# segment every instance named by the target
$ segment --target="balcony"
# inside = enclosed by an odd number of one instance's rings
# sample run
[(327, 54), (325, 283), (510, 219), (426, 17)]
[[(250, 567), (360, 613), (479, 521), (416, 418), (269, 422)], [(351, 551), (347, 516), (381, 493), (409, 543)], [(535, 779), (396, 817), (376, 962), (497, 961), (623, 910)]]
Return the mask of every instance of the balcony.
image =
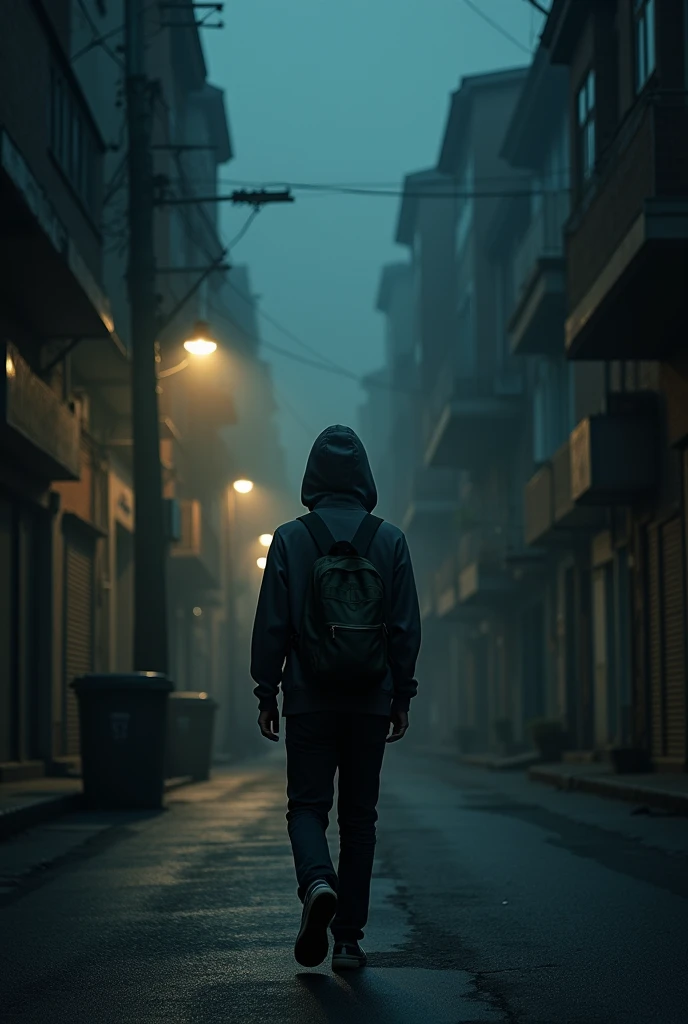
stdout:
[(458, 482), (454, 471), (421, 469), (410, 475), (406, 509), (402, 521), (402, 528), (406, 534), (416, 530), (430, 530), (441, 522), (446, 522), (456, 515), (459, 509)]
[(426, 466), (436, 468), (442, 467), (465, 470), (473, 469), (503, 452), (510, 429), (523, 412), (524, 380), (521, 374), (497, 374), (487, 377), (461, 378), (450, 372), (441, 374), (425, 415)]
[(170, 574), (171, 580), (190, 593), (217, 589), (221, 582), (221, 561), (219, 540), (208, 520), (201, 502), (194, 499), (184, 499), (180, 501), (181, 525), (181, 539), (171, 547)]
[(566, 312), (566, 290), (563, 229), (570, 210), (570, 196), (568, 191), (544, 194), (541, 207), (534, 216), (515, 254), (513, 270), (516, 301), (508, 326), (512, 353), (520, 355), (551, 354), (564, 351), (564, 327)]
[(531, 546), (545, 542), (551, 534), (554, 526), (554, 486), (552, 465), (548, 462), (536, 472), (526, 484), (524, 489), (525, 537), (526, 544)]
[(461, 604), (479, 607), (489, 606), (511, 598), (516, 590), (514, 576), (507, 566), (507, 562), (510, 557), (523, 550), (522, 530), (514, 523), (507, 526), (482, 526), (466, 532), (461, 538), (459, 548), (459, 566), (458, 597)]
[(688, 278), (688, 94), (659, 94), (650, 95), (633, 109), (600, 161), (590, 193), (568, 225), (567, 253), (569, 313), (565, 331), (567, 352), (571, 358), (590, 360), (636, 359), (659, 360), (667, 358), (688, 333), (688, 306), (685, 283)]
[(652, 493), (658, 487), (659, 459), (659, 440), (658, 417), (652, 408), (645, 407), (638, 412), (612, 412), (585, 418), (573, 431), (570, 442), (571, 460), (571, 497), (577, 504), (599, 506), (629, 505)]
[(572, 540), (575, 533), (600, 531), (605, 525), (605, 514), (603, 509), (580, 507), (574, 502), (572, 483), (572, 469), (571, 440), (569, 439), (560, 447), (551, 460), (552, 474), (553, 505), (554, 527), (563, 540)]
[(3, 451), (11, 455), (21, 467), (46, 481), (76, 481), (80, 475), (80, 424), (77, 416), (65, 402), (61, 401), (52, 389), (31, 370), (14, 345), (7, 343), (0, 348), (2, 364), (2, 386), (0, 394), (0, 435)]

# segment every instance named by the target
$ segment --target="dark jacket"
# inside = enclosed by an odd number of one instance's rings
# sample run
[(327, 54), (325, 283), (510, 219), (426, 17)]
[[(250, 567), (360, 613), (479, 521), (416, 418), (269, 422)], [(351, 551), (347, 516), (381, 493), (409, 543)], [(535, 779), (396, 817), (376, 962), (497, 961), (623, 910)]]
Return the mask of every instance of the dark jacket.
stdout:
[[(281, 683), (284, 715), (331, 709), (388, 715), (393, 701), (395, 709), (406, 710), (417, 691), (415, 672), (421, 637), (419, 607), (410, 556), (405, 537), (400, 530), (386, 522), (380, 526), (367, 555), (383, 579), (389, 607), (388, 618), (390, 669), (381, 686), (362, 696), (324, 694), (307, 685), (290, 639), (300, 628), (311, 569), (319, 553), (305, 526), (296, 519), (277, 529), (268, 554), (254, 625), (251, 673), (257, 684), (255, 691), (262, 711), (275, 705)], [(317, 438), (307, 463), (302, 490), (302, 503), (310, 510), (317, 510), (336, 540), (352, 540), (366, 512), (372, 512), (377, 503), (377, 492), (365, 449), (353, 429), (333, 425)]]

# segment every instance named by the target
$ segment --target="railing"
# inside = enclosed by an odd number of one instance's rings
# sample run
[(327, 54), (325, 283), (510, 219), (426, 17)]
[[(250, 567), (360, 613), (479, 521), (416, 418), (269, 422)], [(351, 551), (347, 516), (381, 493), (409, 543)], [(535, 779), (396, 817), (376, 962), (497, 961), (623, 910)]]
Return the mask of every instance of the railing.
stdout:
[(530, 545), (536, 544), (553, 526), (554, 511), (553, 474), (552, 465), (548, 463), (540, 468), (525, 485), (524, 494), (525, 518), (525, 542)]
[(642, 211), (646, 200), (652, 198), (688, 198), (688, 93), (651, 93), (633, 108), (620, 126), (613, 141), (601, 155), (590, 187), (568, 224), (567, 257), (570, 306), (574, 308), (585, 296)]
[(459, 570), (463, 570), (472, 564), (478, 562), (495, 566), (500, 566), (510, 554), (524, 550), (523, 524), (512, 522), (501, 525), (497, 524), (484, 524), (467, 531), (461, 536), (459, 544)]
[(573, 509), (571, 482), (571, 452), (570, 441), (568, 440), (557, 450), (552, 459), (553, 514), (556, 522)]
[(198, 559), (209, 578), (217, 580), (220, 568), (220, 547), (218, 538), (208, 521), (208, 517), (204, 513), (202, 503), (196, 499), (181, 499), (180, 504), (181, 524), (180, 541), (172, 547), (173, 557)]
[(545, 193), (542, 197), (541, 206), (532, 218), (527, 230), (515, 252), (513, 264), (514, 284), (514, 306), (517, 306), (532, 279), (539, 260), (559, 258), (563, 257), (564, 247), (564, 226), (570, 212), (570, 190)]
[(15, 450), (19, 456), (23, 454), (29, 444), (45, 467), (45, 473), (53, 480), (77, 480), (80, 474), (80, 442), (81, 432), (79, 419), (66, 403), (62, 401), (48, 385), (33, 372), (14, 345), (8, 343), (0, 348), (0, 357), (4, 367), (0, 375), (0, 427), (9, 428), (9, 436), (2, 437), (2, 447)]
[(519, 398), (524, 392), (524, 375), (517, 371), (495, 369), (494, 373), (487, 375), (461, 375), (456, 372), (456, 355), (452, 350), (438, 374), (433, 388), (428, 397), (423, 418), (424, 440), (429, 443), (437, 427), (440, 418), (450, 401), (476, 401), (503, 398)]

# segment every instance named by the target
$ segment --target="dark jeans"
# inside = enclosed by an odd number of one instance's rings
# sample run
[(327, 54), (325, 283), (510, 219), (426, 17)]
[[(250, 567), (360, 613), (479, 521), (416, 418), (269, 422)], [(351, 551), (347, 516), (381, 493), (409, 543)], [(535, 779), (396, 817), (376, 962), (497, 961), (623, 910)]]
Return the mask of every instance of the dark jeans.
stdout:
[[(361, 940), (368, 913), (376, 836), (377, 806), (381, 770), (389, 721), (386, 716), (354, 714), (325, 711), (286, 716), (286, 737), (288, 792), (288, 824), (301, 900), (313, 881), (324, 878), (338, 893), (338, 910), (331, 928), (336, 941)], [(338, 791), (338, 816), (340, 847), (338, 871), (333, 868), (326, 836), (334, 795), (334, 778), (338, 768), (339, 772)]]

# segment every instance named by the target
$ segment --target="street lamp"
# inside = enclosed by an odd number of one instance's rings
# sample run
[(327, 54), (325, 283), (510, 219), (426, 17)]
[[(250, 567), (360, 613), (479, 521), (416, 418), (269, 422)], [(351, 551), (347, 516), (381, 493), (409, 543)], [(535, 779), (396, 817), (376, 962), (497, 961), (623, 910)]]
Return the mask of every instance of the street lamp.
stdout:
[(191, 354), (197, 356), (207, 356), (215, 352), (217, 348), (217, 343), (212, 337), (212, 333), (209, 324), (205, 321), (197, 321), (191, 336), (184, 343), (184, 349)]
[(236, 492), (243, 495), (250, 493), (254, 487), (254, 483), (246, 478), (234, 480), (233, 487)]
[(268, 533), (264, 533), (259, 538), (259, 542), (264, 548), (269, 548), (271, 544), (273, 539), (273, 535)]

